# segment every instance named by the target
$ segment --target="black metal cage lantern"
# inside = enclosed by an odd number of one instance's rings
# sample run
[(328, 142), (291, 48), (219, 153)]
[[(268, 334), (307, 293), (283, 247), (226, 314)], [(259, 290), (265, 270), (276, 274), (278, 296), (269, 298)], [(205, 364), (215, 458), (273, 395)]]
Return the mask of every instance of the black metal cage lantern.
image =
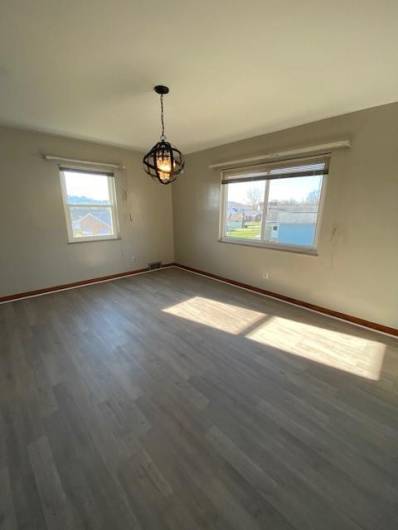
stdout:
[(151, 149), (143, 158), (144, 169), (151, 177), (156, 178), (163, 184), (168, 184), (174, 182), (179, 174), (181, 174), (184, 168), (184, 159), (182, 153), (176, 148), (166, 141), (166, 137), (164, 133), (164, 123), (163, 96), (169, 92), (168, 87), (160, 85), (154, 87), (155, 92), (160, 95), (161, 107), (161, 137), (159, 142), (151, 148)]
[(165, 140), (161, 140), (146, 154), (143, 160), (145, 171), (151, 176), (158, 179), (163, 184), (168, 184), (176, 180), (177, 175), (181, 173), (184, 167), (184, 160), (181, 152)]

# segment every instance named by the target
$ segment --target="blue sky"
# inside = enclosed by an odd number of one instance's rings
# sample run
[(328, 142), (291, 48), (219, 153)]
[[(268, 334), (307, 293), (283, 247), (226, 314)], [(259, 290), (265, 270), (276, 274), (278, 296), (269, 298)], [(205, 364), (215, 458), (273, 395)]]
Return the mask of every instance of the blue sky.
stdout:
[(104, 175), (100, 175), (80, 173), (69, 171), (65, 172), (65, 178), (67, 195), (70, 196), (87, 197), (96, 200), (104, 201), (109, 200), (108, 177)]
[[(312, 176), (308, 177), (279, 179), (271, 181), (270, 185), (269, 200), (285, 200), (294, 199), (298, 201), (304, 200), (311, 191), (319, 190), (322, 182), (322, 177), (318, 176)], [(250, 202), (247, 195), (249, 189), (257, 189), (262, 198), (264, 195), (264, 181), (257, 182), (237, 183), (228, 185), (228, 200), (244, 203)]]

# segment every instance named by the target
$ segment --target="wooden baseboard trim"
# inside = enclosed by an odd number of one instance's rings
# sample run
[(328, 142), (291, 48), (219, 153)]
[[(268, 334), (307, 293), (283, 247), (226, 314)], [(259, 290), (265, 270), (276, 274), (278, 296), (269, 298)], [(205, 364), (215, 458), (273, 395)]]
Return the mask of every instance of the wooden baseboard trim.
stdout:
[(398, 329), (390, 327), (374, 322), (340, 312), (300, 300), (284, 295), (263, 289), (227, 278), (212, 273), (177, 263), (176, 262), (175, 266), (179, 268), (236, 286), (262, 295), (267, 296), (313, 311), (354, 324), (359, 326), (386, 334), (394, 337), (398, 337)]
[[(398, 329), (390, 327), (374, 322), (333, 310), (284, 295), (263, 289), (202, 270), (177, 263), (169, 263), (161, 266), (161, 268), (175, 267), (208, 277), (253, 292), (270, 297), (335, 318), (369, 329), (383, 333), (394, 337), (398, 337)], [(34, 297), (65, 290), (72, 289), (98, 283), (102, 283), (127, 277), (152, 272), (159, 269), (151, 270), (147, 268), (133, 270), (65, 284), (58, 285), (31, 291), (28, 291), (0, 297), (0, 303), (10, 302), (26, 298)]]
[[(36, 290), (23, 292), (0, 297), (0, 303), (10, 302), (18, 300), (47, 294), (60, 291), (82, 287), (92, 284), (102, 283), (114, 280), (155, 271), (160, 269), (141, 268), (143, 269), (138, 269), (90, 279), (64, 284), (49, 287)], [(161, 265), (161, 268), (166, 268), (175, 265), (174, 263), (170, 263)]]

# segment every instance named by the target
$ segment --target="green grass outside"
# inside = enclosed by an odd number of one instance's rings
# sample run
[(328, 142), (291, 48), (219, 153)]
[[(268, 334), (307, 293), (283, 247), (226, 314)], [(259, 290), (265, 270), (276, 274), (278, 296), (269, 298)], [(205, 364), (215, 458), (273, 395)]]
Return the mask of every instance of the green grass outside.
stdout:
[(227, 231), (227, 237), (233, 238), (250, 239), (259, 239), (261, 232), (261, 222), (246, 222), (246, 228), (238, 228)]

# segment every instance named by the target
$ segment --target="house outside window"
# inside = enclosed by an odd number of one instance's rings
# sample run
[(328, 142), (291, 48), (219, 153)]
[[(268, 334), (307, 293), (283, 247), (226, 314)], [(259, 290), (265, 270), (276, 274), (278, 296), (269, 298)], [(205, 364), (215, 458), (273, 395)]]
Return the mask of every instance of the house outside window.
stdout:
[(81, 242), (117, 239), (119, 235), (116, 200), (115, 179), (113, 173), (72, 168), (60, 168), (60, 174), (68, 238), (69, 242)]

